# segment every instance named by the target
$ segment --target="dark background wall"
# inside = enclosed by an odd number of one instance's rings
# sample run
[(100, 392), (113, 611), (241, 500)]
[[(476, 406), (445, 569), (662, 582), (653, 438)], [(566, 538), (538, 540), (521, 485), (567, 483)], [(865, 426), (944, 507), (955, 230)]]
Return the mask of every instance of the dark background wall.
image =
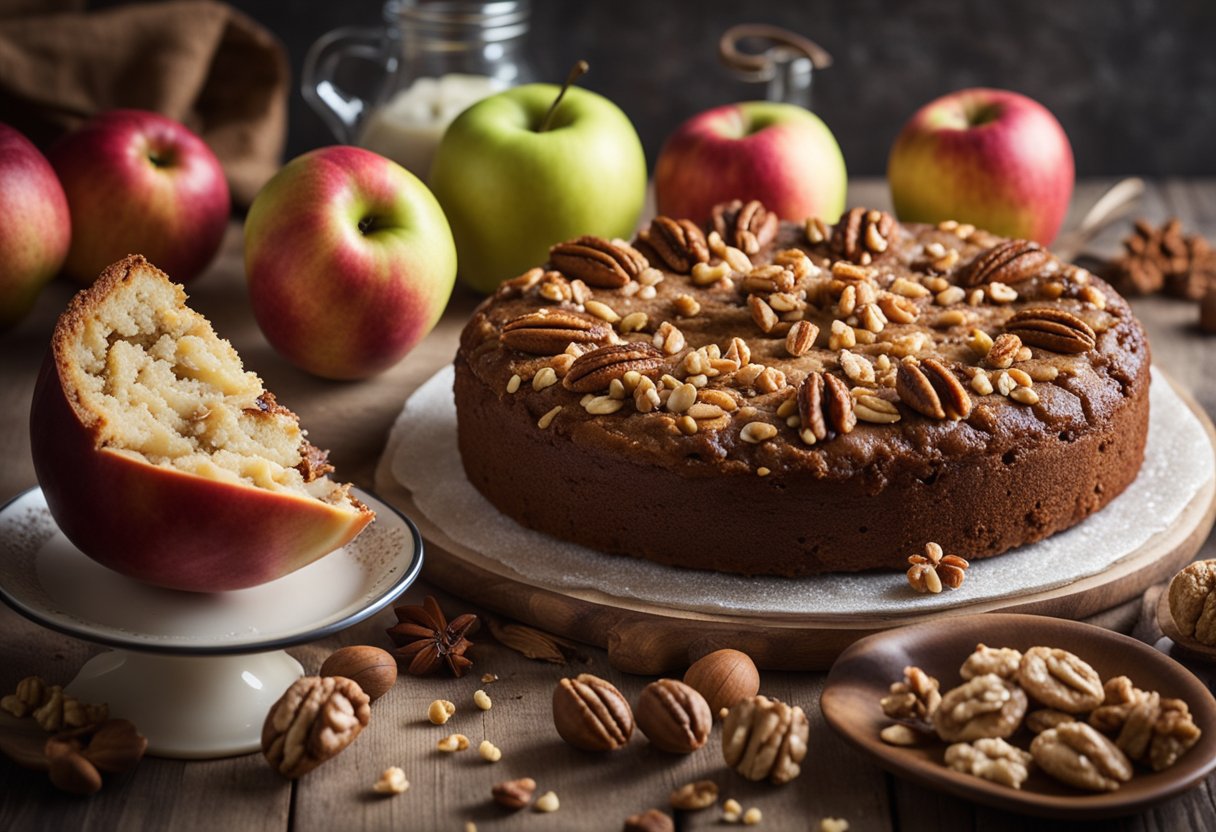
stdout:
[[(586, 57), (593, 67), (583, 84), (616, 100), (637, 125), (652, 165), (665, 136), (685, 117), (713, 105), (763, 95), (763, 88), (738, 82), (716, 63), (716, 42), (722, 30), (737, 22), (771, 22), (806, 34), (834, 53), (835, 66), (816, 76), (814, 109), (825, 119), (841, 143), (852, 175), (883, 174), (887, 151), (902, 123), (918, 106), (945, 92), (985, 84), (1018, 90), (1042, 102), (1058, 116), (1073, 142), (1079, 175), (1114, 174), (1185, 175), (1216, 174), (1216, 0), (800, 0), (704, 0), (533, 0), (530, 55), (547, 80), (560, 80), (576, 58)], [(236, 5), (277, 33), (287, 46), (297, 80), (307, 45), (327, 30), (340, 25), (378, 23), (380, 3), (324, 0), (234, 0)], [(292, 100), (289, 155), (333, 141), (295, 89)]]

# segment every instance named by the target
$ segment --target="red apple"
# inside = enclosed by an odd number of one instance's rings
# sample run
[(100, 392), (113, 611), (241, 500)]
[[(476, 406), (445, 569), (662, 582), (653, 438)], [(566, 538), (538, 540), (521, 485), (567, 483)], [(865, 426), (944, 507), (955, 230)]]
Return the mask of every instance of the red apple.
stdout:
[(64, 270), (81, 283), (90, 283), (105, 267), (131, 253), (141, 253), (185, 283), (194, 278), (212, 261), (219, 247), (230, 212), (229, 190), (220, 162), (205, 143), (180, 123), (157, 113), (133, 110), (114, 110), (95, 117), (54, 145), (48, 155), (64, 187), (71, 213), (72, 242)]
[(934, 223), (950, 219), (966, 222), (1004, 236), (1032, 240), (1048, 245), (1056, 236), (1068, 210), (1074, 183), (1074, 161), (1070, 143), (1061, 125), (1044, 106), (1025, 96), (1005, 90), (972, 88), (946, 95), (922, 107), (905, 125), (892, 148), (888, 164), (888, 177), (896, 213), (902, 221)]
[(67, 200), (51, 166), (33, 144), (13, 128), (0, 123), (0, 332), (21, 321), (32, 306), (40, 290), (61, 269), (68, 250), (71, 228)]
[(668, 138), (656, 163), (654, 180), (658, 213), (706, 223), (714, 205), (735, 199), (758, 200), (785, 220), (800, 221), (813, 215), (833, 224), (844, 210), (847, 178), (844, 160), (835, 138), (821, 119), (803, 108), (789, 104), (757, 101), (719, 106), (688, 119)]
[(448, 302), (456, 275), (456, 253), (451, 230), (438, 202), (424, 184), (398, 164), (369, 150), (335, 145), (310, 152), (291, 161), (264, 186), (252, 204), (245, 225), (245, 265), (254, 315), (267, 339), (286, 359), (314, 374), (331, 379), (356, 379), (379, 373), (395, 364), (434, 327)]
[[(170, 377), (193, 379), (198, 384), (161, 389), (156, 398), (188, 413), (183, 435), (206, 430), (207, 419), (238, 412), (253, 425), (254, 444), (275, 445), (279, 434), (299, 452), (300, 466), (320, 470), (293, 414), (275, 403), (254, 374), (244, 372), (232, 346), (216, 337), (205, 319), (185, 306), (185, 292), (138, 255), (110, 266), (92, 286), (80, 292), (60, 319), (34, 391), (30, 424), (31, 450), (36, 473), (55, 523), (80, 551), (117, 572), (161, 587), (204, 592), (240, 589), (270, 581), (302, 567), (348, 542), (374, 518), (372, 512), (323, 475), (290, 483), (294, 458), (268, 463), (266, 455), (281, 452), (241, 453), (244, 476), (236, 476), (215, 454), (238, 452), (202, 439), (196, 449), (173, 456), (172, 440), (158, 439), (157, 432), (174, 433), (171, 420), (157, 420), (152, 430), (128, 429), (123, 423), (146, 416), (142, 395), (132, 395), (134, 381), (153, 386)], [(136, 373), (129, 357), (144, 352), (175, 363), (172, 369), (152, 366)]]

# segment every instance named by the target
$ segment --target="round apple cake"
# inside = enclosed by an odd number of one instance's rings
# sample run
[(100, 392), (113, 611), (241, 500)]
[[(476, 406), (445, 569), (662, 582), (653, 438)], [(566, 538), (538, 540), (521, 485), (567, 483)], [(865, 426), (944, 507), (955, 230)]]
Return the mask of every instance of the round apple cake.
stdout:
[(717, 206), (711, 228), (660, 215), (631, 242), (585, 237), (553, 246), (548, 263), (505, 283), (478, 308), (463, 332), (454, 367), (459, 445), (467, 477), (498, 509), (528, 527), (605, 552), (641, 557), (669, 565), (748, 574), (798, 575), (906, 566), (907, 556), (932, 541), (968, 559), (992, 556), (1067, 528), (1106, 505), (1135, 478), (1143, 459), (1148, 420), (1149, 346), (1128, 305), (1108, 284), (1029, 241), (1003, 238), (958, 222), (902, 226), (888, 213), (855, 207), (832, 226), (811, 218), (804, 226), (780, 221), (756, 201)]

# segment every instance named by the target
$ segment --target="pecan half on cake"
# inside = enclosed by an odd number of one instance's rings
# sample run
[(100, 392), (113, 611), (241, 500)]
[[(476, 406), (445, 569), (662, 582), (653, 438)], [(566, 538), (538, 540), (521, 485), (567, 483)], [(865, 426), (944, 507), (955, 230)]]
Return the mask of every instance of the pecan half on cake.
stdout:
[(658, 217), (631, 242), (585, 237), (555, 246), (548, 263), (506, 283), (480, 306), (464, 331), (455, 362), (459, 444), (469, 479), (497, 508), (526, 526), (597, 549), (683, 567), (786, 576), (904, 566), (905, 555), (931, 540), (971, 558), (992, 556), (1067, 528), (1107, 504), (1135, 478), (1142, 461), (1148, 421), (1149, 351), (1144, 333), (1124, 300), (1105, 283), (1027, 240), (1008, 240), (961, 224), (901, 225), (886, 213), (855, 207), (833, 225), (780, 223), (758, 203), (722, 205), (708, 228), (678, 218)]

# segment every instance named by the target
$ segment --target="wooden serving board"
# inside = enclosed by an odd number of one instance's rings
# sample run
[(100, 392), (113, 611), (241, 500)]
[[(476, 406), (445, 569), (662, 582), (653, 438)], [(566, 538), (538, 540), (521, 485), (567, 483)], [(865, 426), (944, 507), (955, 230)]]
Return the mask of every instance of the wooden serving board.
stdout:
[[(1216, 479), (1207, 481), (1182, 511), (1177, 522), (1106, 571), (1060, 587), (968, 605), (955, 610), (841, 618), (806, 616), (776, 621), (759, 615), (727, 615), (666, 608), (647, 602), (613, 596), (590, 589), (553, 589), (541, 586), (454, 541), (417, 508), (410, 495), (391, 475), (391, 450), (383, 455), (376, 473), (377, 495), (404, 511), (417, 524), (425, 540), (424, 578), (449, 592), (475, 604), (546, 631), (607, 649), (610, 664), (625, 672), (654, 675), (685, 668), (693, 659), (724, 646), (746, 651), (760, 668), (776, 670), (824, 670), (851, 642), (878, 631), (948, 616), (990, 612), (1017, 612), (1088, 621), (1113, 629), (1130, 629), (1139, 612), (1141, 594), (1151, 585), (1165, 581), (1193, 558), (1207, 538), (1216, 517)], [(1178, 395), (1203, 425), (1209, 440), (1216, 447), (1216, 428), (1191, 396), (1173, 384)]]

